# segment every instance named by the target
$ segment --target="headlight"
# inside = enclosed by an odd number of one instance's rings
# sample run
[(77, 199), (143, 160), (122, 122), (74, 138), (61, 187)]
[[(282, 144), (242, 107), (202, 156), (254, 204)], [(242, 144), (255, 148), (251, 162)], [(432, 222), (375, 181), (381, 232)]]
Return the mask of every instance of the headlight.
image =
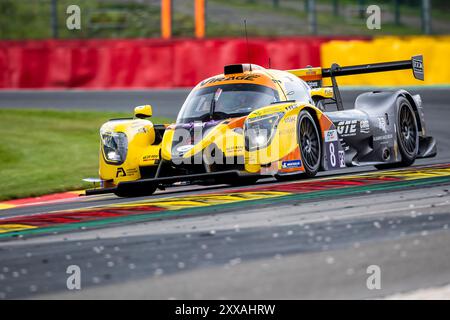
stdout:
[(116, 164), (120, 164), (124, 162), (126, 158), (128, 145), (127, 137), (125, 133), (119, 132), (104, 132), (100, 132), (102, 142), (103, 150), (104, 157), (107, 162), (112, 162)]
[(267, 147), (271, 141), (276, 131), (279, 121), (283, 115), (281, 112), (276, 114), (271, 114), (271, 115), (248, 119), (245, 124), (245, 135), (246, 149), (252, 151), (250, 150), (261, 149)]

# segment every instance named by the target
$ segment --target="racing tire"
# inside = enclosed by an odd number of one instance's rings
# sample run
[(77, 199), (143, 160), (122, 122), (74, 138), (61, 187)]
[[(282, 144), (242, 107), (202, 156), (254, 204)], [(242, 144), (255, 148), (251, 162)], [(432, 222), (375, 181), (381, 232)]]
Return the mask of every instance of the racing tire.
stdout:
[(141, 186), (137, 187), (133, 186), (129, 186), (125, 188), (117, 188), (117, 189), (114, 193), (116, 196), (124, 198), (138, 197), (149, 196), (153, 194), (156, 191), (157, 187), (155, 186), (147, 186), (143, 187)]
[(322, 150), (320, 134), (315, 121), (309, 112), (304, 110), (299, 113), (298, 128), (298, 138), (304, 171), (303, 176), (309, 178), (314, 177), (318, 172), (320, 168), (322, 157)]
[(376, 169), (386, 169), (412, 166), (418, 154), (419, 148), (419, 133), (417, 121), (415, 113), (409, 101), (403, 97), (398, 97), (397, 100), (398, 111), (397, 122), (397, 141), (402, 160), (396, 163), (376, 165)]

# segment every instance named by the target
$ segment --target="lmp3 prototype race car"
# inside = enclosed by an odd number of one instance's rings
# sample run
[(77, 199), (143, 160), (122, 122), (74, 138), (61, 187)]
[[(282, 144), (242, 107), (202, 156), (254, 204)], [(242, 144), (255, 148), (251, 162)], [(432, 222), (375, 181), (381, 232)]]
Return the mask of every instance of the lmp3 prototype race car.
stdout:
[[(436, 155), (436, 142), (426, 132), (421, 98), (404, 90), (367, 92), (359, 95), (353, 106), (344, 108), (335, 77), (356, 74), (411, 69), (415, 78), (423, 81), (424, 75), (422, 56), (415, 56), (410, 60), (344, 67), (334, 64), (329, 68), (307, 68), (284, 71), (264, 68), (254, 64), (239, 64), (224, 66), (224, 73), (204, 80), (193, 89), (182, 106), (175, 124), (157, 126), (147, 119), (152, 116), (152, 107), (148, 105), (136, 107), (134, 119), (111, 119), (100, 128), (99, 180), (102, 188), (87, 189), (86, 194), (112, 193), (122, 197), (150, 195), (158, 189), (181, 184), (224, 184), (239, 185), (255, 183), (260, 178), (272, 176), (279, 180), (288, 180), (300, 177), (313, 177), (321, 170), (332, 170), (355, 166), (371, 165), (380, 168), (409, 166), (418, 158), (432, 157)], [(330, 78), (332, 86), (322, 87), (323, 78)], [(327, 105), (334, 105), (335, 111), (326, 111)]]

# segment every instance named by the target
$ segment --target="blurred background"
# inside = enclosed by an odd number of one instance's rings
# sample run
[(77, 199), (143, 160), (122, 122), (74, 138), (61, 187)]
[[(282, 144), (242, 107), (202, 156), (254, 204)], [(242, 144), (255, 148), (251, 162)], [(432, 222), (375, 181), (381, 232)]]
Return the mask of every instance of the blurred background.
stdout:
[[(205, 5), (205, 37), (243, 36), (243, 19), (247, 20), (248, 36), (285, 36), (308, 35), (373, 35), (446, 34), (450, 32), (450, 2), (445, 0), (313, 0), (209, 0), (205, 1), (185, 0), (162, 1), (158, 0), (31, 0), (1, 0), (0, 38), (5, 39), (43, 39), (52, 38), (71, 39), (108, 38), (159, 38), (161, 34), (161, 9), (167, 1), (171, 7), (172, 30), (171, 35), (175, 37), (195, 37), (195, 2)], [(67, 29), (65, 24), (66, 8), (74, 3), (82, 9), (81, 31), (75, 33)], [(374, 31), (366, 27), (366, 8), (374, 3), (381, 8), (382, 29)]]
[[(32, 0), (0, 0), (0, 88), (161, 88), (190, 87), (205, 78), (220, 72), (225, 64), (246, 62), (250, 59), (254, 63), (275, 68), (284, 69), (304, 67), (308, 65), (328, 67), (331, 63), (352, 64), (407, 59), (418, 52), (425, 56), (427, 70), (426, 85), (450, 84), (449, 62), (450, 2), (442, 0), (161, 0)], [(387, 78), (383, 76), (359, 76), (343, 79), (342, 85), (420, 85), (405, 72), (398, 72)], [(249, 39), (247, 44), (245, 33)]]
[(312, 66), (328, 67), (333, 63), (349, 65), (408, 59), (417, 54), (423, 54), (425, 65), (425, 82), (415, 80), (408, 70), (389, 73), (341, 77), (337, 80), (344, 91), (344, 100), (351, 105), (358, 93), (373, 87), (406, 88), (431, 97), (443, 96), (430, 90), (439, 88), (447, 93), (450, 81), (450, 2), (442, 0), (96, 0), (0, 0), (0, 162), (3, 180), (0, 186), (0, 200), (85, 187), (80, 179), (97, 175), (98, 127), (110, 117), (130, 116), (134, 105), (153, 104), (156, 123), (173, 121), (190, 89), (205, 78), (221, 73), (224, 65), (248, 62), (278, 69), (291, 69)]

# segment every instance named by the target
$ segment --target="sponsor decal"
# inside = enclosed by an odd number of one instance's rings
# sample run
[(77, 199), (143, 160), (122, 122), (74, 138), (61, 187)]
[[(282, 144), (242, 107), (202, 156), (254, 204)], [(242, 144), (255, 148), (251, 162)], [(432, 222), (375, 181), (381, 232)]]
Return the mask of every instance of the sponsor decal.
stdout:
[(224, 77), (219, 77), (208, 79), (202, 82), (201, 83), (202, 86), (208, 84), (217, 83), (215, 82), (229, 81), (238, 80), (253, 81), (261, 76), (259, 75), (238, 75), (240, 76)]
[(300, 159), (299, 160), (295, 160), (285, 161), (282, 162), (282, 169), (298, 168), (302, 166), (302, 163)]
[(412, 62), (413, 70), (414, 74), (418, 79), (422, 79), (423, 81), (424, 73), (422, 58), (420, 57), (413, 57)]
[(343, 121), (339, 121), (336, 126), (338, 134), (343, 137), (355, 136), (357, 134), (358, 130), (358, 124), (359, 126), (359, 132), (364, 134), (369, 133), (370, 129), (370, 125), (368, 120), (347, 120)]
[(321, 80), (313, 80), (309, 81), (306, 81), (306, 82), (312, 89), (319, 88), (323, 85), (322, 84)]
[(373, 138), (374, 141), (388, 140), (393, 138), (393, 135), (391, 134), (386, 134), (388, 135), (378, 136)]
[(135, 168), (130, 168), (132, 169), (127, 169), (126, 171), (126, 175), (129, 176), (133, 176), (137, 174), (138, 172), (139, 171)]
[(290, 123), (295, 122), (297, 117), (295, 116), (288, 116), (290, 117), (286, 117), (284, 121), (286, 123)]
[(337, 131), (339, 134), (340, 135), (344, 137), (348, 136), (352, 136), (356, 135), (357, 129), (358, 120), (348, 120), (346, 121), (339, 121), (336, 127), (337, 127)]
[(226, 148), (226, 152), (242, 152), (243, 150), (243, 146), (241, 145), (234, 145), (236, 146), (231, 146)]
[(125, 171), (122, 167), (119, 167), (116, 172), (116, 178), (119, 177), (125, 177), (127, 175)]
[(282, 135), (290, 135), (294, 134), (296, 129), (294, 128), (289, 128), (287, 129), (283, 129), (279, 130), (279, 134)]
[[(296, 109), (300, 106), (297, 104), (292, 104), (294, 105), (290, 105), (285, 108), (286, 111), (290, 111), (291, 110)], [(294, 116), (295, 118), (297, 117), (295, 116)]]
[(345, 168), (346, 167), (345, 162), (345, 152), (340, 150), (338, 153), (339, 160), (339, 164), (341, 168)]
[(423, 67), (423, 65), (421, 61), (417, 60), (413, 60), (413, 67), (415, 71), (422, 71)]
[(336, 130), (326, 130), (325, 133), (325, 142), (329, 142), (338, 141), (338, 137), (337, 132)]
[(155, 154), (151, 155), (147, 155), (143, 156), (143, 160), (144, 162), (149, 161), (157, 160), (159, 159), (159, 155)]
[(386, 119), (383, 117), (378, 117), (378, 128), (385, 133), (387, 133), (387, 128)]
[(370, 129), (370, 125), (368, 120), (361, 120), (360, 123), (360, 133), (369, 133)]

